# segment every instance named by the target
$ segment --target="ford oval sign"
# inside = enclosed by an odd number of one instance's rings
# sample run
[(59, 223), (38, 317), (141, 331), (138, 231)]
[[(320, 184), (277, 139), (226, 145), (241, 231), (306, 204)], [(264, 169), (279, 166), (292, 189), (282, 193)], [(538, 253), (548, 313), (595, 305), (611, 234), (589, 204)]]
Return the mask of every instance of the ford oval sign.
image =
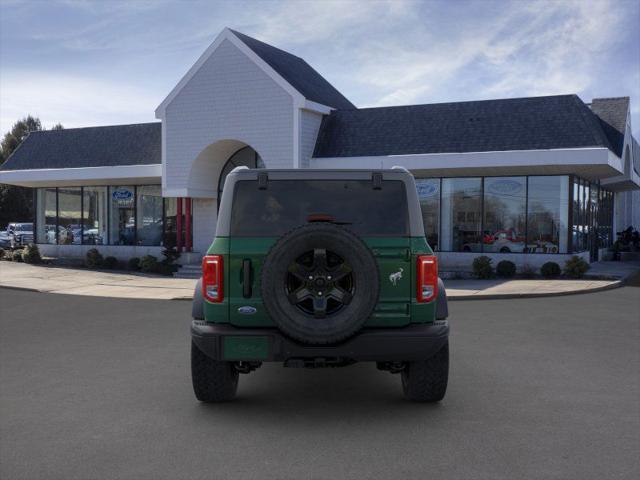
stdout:
[(251, 306), (243, 306), (238, 308), (238, 313), (244, 315), (252, 315), (256, 313), (257, 309)]
[(439, 191), (438, 184), (436, 183), (424, 183), (417, 180), (416, 185), (419, 197), (423, 198), (438, 195)]
[(117, 189), (112, 192), (112, 198), (115, 200), (130, 200), (133, 196), (133, 192), (127, 189)]
[(507, 179), (501, 179), (503, 180), (492, 181), (489, 186), (488, 190), (492, 193), (499, 195), (512, 195), (518, 193), (522, 190), (522, 183), (519, 181)]

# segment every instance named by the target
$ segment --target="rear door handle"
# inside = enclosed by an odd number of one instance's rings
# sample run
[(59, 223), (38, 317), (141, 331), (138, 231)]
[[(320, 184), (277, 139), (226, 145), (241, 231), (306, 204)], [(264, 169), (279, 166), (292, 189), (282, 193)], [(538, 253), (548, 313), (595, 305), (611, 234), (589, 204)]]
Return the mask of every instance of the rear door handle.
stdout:
[(250, 298), (252, 295), (252, 284), (251, 263), (251, 259), (244, 259), (242, 269), (243, 275), (242, 279), (243, 285), (243, 298)]

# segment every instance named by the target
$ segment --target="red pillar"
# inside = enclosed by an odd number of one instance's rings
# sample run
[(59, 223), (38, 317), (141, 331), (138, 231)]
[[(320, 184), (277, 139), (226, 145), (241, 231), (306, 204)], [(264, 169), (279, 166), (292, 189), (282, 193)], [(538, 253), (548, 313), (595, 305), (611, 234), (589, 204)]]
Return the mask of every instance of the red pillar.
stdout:
[(191, 214), (191, 204), (192, 206), (191, 198), (185, 198), (185, 242), (186, 252), (192, 252), (192, 235)]
[(182, 206), (182, 198), (178, 196), (177, 201), (176, 226), (176, 248), (178, 252), (182, 252), (182, 231), (183, 233), (182, 218), (183, 213)]

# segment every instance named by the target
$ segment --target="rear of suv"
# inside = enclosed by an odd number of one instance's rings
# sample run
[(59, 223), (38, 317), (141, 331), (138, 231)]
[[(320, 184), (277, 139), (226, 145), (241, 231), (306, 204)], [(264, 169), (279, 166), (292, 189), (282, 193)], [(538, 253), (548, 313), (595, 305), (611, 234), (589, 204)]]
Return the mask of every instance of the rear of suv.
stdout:
[(197, 398), (204, 402), (228, 401), (236, 396), (239, 374), (252, 372), (264, 362), (281, 362), (287, 367), (342, 367), (358, 362), (376, 362), (379, 369), (401, 374), (404, 395), (410, 400), (434, 402), (443, 399), (447, 388), (449, 356), (446, 294), (437, 273), (437, 261), (425, 238), (421, 213), (413, 176), (404, 169), (379, 170), (251, 170), (241, 167), (228, 174), (223, 190), (215, 238), (202, 262), (203, 274), (194, 293), (191, 358), (193, 387)]

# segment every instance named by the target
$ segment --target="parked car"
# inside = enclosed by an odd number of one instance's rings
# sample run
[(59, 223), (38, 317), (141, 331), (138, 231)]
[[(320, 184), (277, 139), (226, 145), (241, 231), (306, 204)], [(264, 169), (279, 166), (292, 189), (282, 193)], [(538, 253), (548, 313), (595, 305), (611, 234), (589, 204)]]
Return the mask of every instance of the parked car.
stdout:
[(215, 238), (203, 261), (203, 272), (193, 299), (191, 361), (193, 387), (197, 399), (204, 402), (226, 401), (235, 397), (239, 374), (252, 372), (264, 362), (281, 362), (286, 367), (313, 368), (347, 366), (359, 361), (376, 362), (378, 369), (400, 374), (404, 396), (412, 401), (437, 402), (445, 396), (448, 378), (449, 353), (446, 291), (437, 274), (437, 259), (425, 238), (420, 205), (413, 176), (403, 168), (379, 171), (250, 170), (242, 166), (231, 171), (224, 184)]
[(33, 223), (9, 223), (6, 230), (6, 234), (10, 248), (12, 249), (21, 248), (33, 242), (34, 240), (33, 227)]
[(83, 244), (88, 245), (99, 245), (103, 244), (103, 240), (97, 228), (93, 228), (89, 229), (83, 229)]
[(494, 233), (485, 236), (484, 243), (485, 245), (484, 252), (503, 253), (514, 253), (512, 252), (522, 253), (525, 248), (525, 237), (517, 234), (514, 230), (499, 230)]
[(482, 246), (479, 242), (473, 243), (467, 243), (463, 245), (462, 251), (467, 252), (503, 253), (520, 253), (525, 251), (525, 240), (524, 236), (519, 235), (513, 230), (499, 230), (493, 233), (488, 231), (483, 235)]
[(10, 240), (7, 231), (0, 231), (0, 248), (10, 248)]

